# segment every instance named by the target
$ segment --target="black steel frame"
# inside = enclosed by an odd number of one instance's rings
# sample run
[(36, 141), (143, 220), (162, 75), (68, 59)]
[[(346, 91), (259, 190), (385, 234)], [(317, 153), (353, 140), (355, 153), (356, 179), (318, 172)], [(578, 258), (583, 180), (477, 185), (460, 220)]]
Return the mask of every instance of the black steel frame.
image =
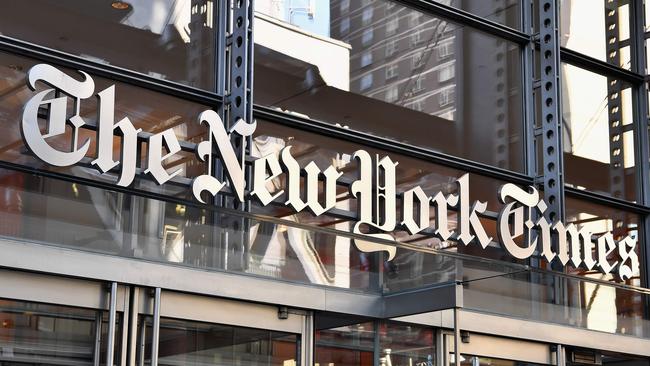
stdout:
[[(222, 16), (232, 0), (219, 0), (220, 12), (215, 25), (222, 32), (233, 29), (229, 39), (217, 37), (216, 78), (218, 86), (215, 93), (155, 78), (115, 66), (102, 64), (27, 42), (0, 35), (0, 50), (21, 55), (64, 67), (84, 70), (98, 76), (157, 91), (163, 94), (210, 106), (223, 113), (225, 106), (238, 96), (242, 98), (237, 116), (244, 116), (249, 120), (259, 118), (299, 129), (363, 144), (370, 147), (406, 155), (431, 162), (522, 185), (537, 185), (546, 191), (556, 191), (556, 215), (563, 216), (565, 197), (572, 197), (640, 215), (640, 233), (645, 263), (650, 263), (650, 185), (648, 181), (650, 176), (648, 129), (648, 108), (645, 69), (645, 33), (639, 31), (644, 25), (642, 0), (630, 0), (631, 30), (632, 70), (624, 69), (559, 46), (558, 29), (559, 10), (555, 0), (521, 0), (523, 31), (511, 28), (433, 0), (395, 0), (413, 8), (448, 19), (455, 22), (519, 44), (522, 50), (524, 102), (526, 173), (513, 172), (392, 140), (342, 128), (324, 122), (302, 118), (259, 105), (253, 105), (252, 70), (252, 0), (243, 1), (247, 6), (243, 13), (248, 21), (241, 27), (232, 24), (232, 19)], [(541, 131), (535, 130), (533, 89), (540, 89), (543, 93), (543, 106), (548, 98), (552, 98), (547, 110), (555, 115), (555, 122), (561, 116), (559, 62), (571, 64), (608, 77), (626, 81), (632, 85), (634, 96), (635, 157), (637, 173), (637, 203), (563, 186), (561, 154), (553, 158), (560, 168), (550, 172), (540, 170), (534, 154), (535, 137), (541, 135)], [(128, 189), (121, 189), (80, 178), (17, 166), (10, 163), (0, 163), (3, 168), (20, 170), (36, 174), (167, 201), (178, 201), (162, 194)], [(557, 66), (546, 79), (541, 75), (541, 80), (532, 81), (535, 52), (544, 58), (547, 51), (551, 52), (549, 59)], [(247, 57), (244, 68), (235, 70), (227, 56), (220, 51), (238, 38), (242, 37), (243, 46), (237, 55)], [(553, 123), (553, 129), (558, 135), (544, 147), (553, 147), (556, 152), (561, 152), (561, 123)], [(544, 28), (544, 16), (550, 17), (549, 27), (536, 32), (531, 28), (536, 15), (540, 21), (540, 27)], [(247, 76), (243, 85), (226, 85), (238, 76)], [(650, 283), (650, 271), (645, 270), (642, 283), (645, 287)], [(550, 13), (542, 14), (546, 2), (551, 4)], [(554, 190), (550, 188), (549, 179), (556, 179)], [(550, 89), (546, 88), (546, 81), (554, 83)], [(547, 34), (551, 37), (548, 43), (544, 41)]]

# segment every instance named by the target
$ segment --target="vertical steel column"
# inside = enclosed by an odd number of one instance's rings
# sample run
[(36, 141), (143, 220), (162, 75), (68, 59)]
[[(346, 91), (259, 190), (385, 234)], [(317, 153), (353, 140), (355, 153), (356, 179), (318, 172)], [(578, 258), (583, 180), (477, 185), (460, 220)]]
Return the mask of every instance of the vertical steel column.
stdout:
[[(636, 106), (634, 110), (635, 140), (636, 189), (637, 201), (647, 206), (650, 205), (650, 186), (647, 181), (650, 177), (650, 143), (648, 135), (648, 116), (650, 115), (648, 101), (648, 86), (645, 82), (634, 89), (634, 101)], [(635, 62), (634, 69), (638, 74), (647, 74), (647, 64), (645, 48), (645, 24), (648, 20), (644, 20), (644, 4), (640, 1), (631, 1), (630, 6), (632, 58)], [(650, 216), (641, 216), (639, 227), (639, 244), (646, 266), (642, 266), (642, 286), (646, 287), (650, 285), (650, 271), (647, 265), (650, 261)], [(650, 314), (650, 304), (646, 304), (646, 314)]]
[(443, 366), (448, 366), (447, 357), (446, 344), (445, 339), (446, 335), (441, 328), (436, 328), (435, 331), (436, 332), (435, 337), (435, 342), (436, 346), (435, 350), (436, 352), (436, 356), (434, 365)]
[(151, 366), (158, 366), (159, 341), (160, 323), (160, 317), (161, 295), (161, 288), (156, 288), (154, 291), (153, 316), (152, 336), (151, 359)]
[(131, 297), (131, 288), (126, 286), (125, 290), (124, 309), (123, 311), (121, 332), (122, 334), (121, 345), (121, 351), (119, 363), (120, 366), (127, 366), (127, 359), (128, 345), (130, 324), (130, 320), (129, 313), (130, 315)]
[[(621, 93), (623, 88), (620, 80), (607, 77), (607, 105), (610, 152), (610, 193), (615, 197), (624, 199), (625, 185), (624, 156)], [(618, 4), (615, 3), (609, 4), (605, 1), (605, 33), (606, 55), (608, 63), (618, 66), (620, 65), (620, 59), (619, 14)], [(623, 217), (618, 217), (615, 223), (615, 228), (619, 226), (620, 221)]]
[[(536, 76), (534, 70), (535, 43), (529, 41), (523, 48), (522, 56), (523, 68), (522, 94), (523, 96), (523, 138), (525, 150), (525, 172), (530, 176), (536, 176), (538, 171), (536, 146), (535, 127), (535, 92), (540, 93), (539, 83), (534, 83)], [(522, 0), (522, 27), (525, 32), (532, 32), (533, 28), (533, 5), (531, 0)], [(530, 291), (533, 307), (532, 312), (540, 313), (540, 303), (539, 299), (541, 294), (533, 288), (539, 285), (539, 277), (534, 273), (530, 273)], [(529, 264), (534, 267), (539, 267), (540, 263), (538, 256), (539, 251), (536, 251), (535, 255), (529, 259)], [(536, 215), (530, 219), (537, 220)]]
[(110, 295), (110, 303), (108, 324), (106, 364), (108, 366), (114, 366), (114, 356), (115, 334), (116, 310), (117, 285), (116, 281), (111, 284)]
[[(636, 104), (634, 120), (635, 124), (635, 138), (636, 150), (635, 161), (637, 168), (637, 178), (636, 183), (638, 200), (646, 206), (650, 205), (650, 186), (648, 182), (650, 175), (650, 143), (648, 133), (648, 119), (650, 115), (648, 101), (649, 92), (647, 83), (643, 83), (636, 88), (635, 98)], [(645, 28), (645, 23), (649, 20), (644, 20), (644, 4), (640, 1), (633, 1), (631, 5), (631, 22), (633, 42), (632, 55), (636, 62), (635, 69), (639, 74), (647, 74), (647, 64), (645, 48), (645, 32), (641, 31)], [(644, 216), (640, 222), (641, 236), (640, 240), (642, 253), (645, 257), (646, 263), (650, 263), (650, 220), (650, 216)], [(645, 266), (642, 286), (650, 286), (650, 270)]]
[[(540, 115), (541, 120), (538, 124), (542, 150), (541, 166), (537, 166), (537, 179), (542, 183), (544, 191), (544, 198), (548, 206), (544, 214), (547, 220), (551, 222), (565, 219), (564, 196), (564, 184), (563, 147), (562, 143), (563, 133), (563, 118), (561, 108), (561, 78), (559, 19), (559, 0), (538, 0), (539, 48), (540, 67), (539, 72)], [(554, 282), (554, 300), (556, 304), (561, 304), (566, 301), (566, 282), (558, 277)]]
[(146, 346), (145, 348), (146, 336), (146, 323), (144, 319), (143, 320), (140, 326), (141, 327), (141, 331), (139, 337), (139, 356), (137, 361), (139, 366), (144, 366), (145, 362), (145, 354)]
[[(539, 87), (535, 88), (534, 79), (539, 76), (535, 74), (534, 69), (535, 61), (534, 63), (535, 45), (533, 42), (528, 42), (523, 49), (522, 57), (523, 67), (522, 65), (524, 75), (522, 84), (523, 86), (523, 103), (522, 107), (524, 120), (523, 125), (524, 134), (523, 135), (526, 159), (525, 164), (525, 173), (531, 176), (537, 175), (537, 153), (535, 147), (535, 90), (539, 91)], [(522, 0), (523, 12), (523, 17), (522, 24), (525, 32), (530, 32), (533, 28), (533, 16), (532, 7), (533, 5), (531, 0)]]
[(101, 309), (96, 312), (95, 325), (95, 342), (93, 360), (93, 366), (100, 366), (101, 348), (101, 336), (102, 332), (103, 312)]
[[(492, 141), (494, 141), (493, 152), (493, 160), (497, 166), (504, 169), (508, 168), (510, 161), (510, 138), (508, 122), (508, 115), (510, 90), (508, 80), (510, 76), (508, 70), (508, 55), (512, 48), (519, 48), (519, 45), (513, 45), (503, 40), (497, 39), (494, 46), (494, 57), (491, 62), (494, 79), (492, 85), (495, 97), (494, 104), (495, 106), (491, 120), (496, 121), (493, 131)], [(495, 0), (491, 3), (494, 9), (507, 9), (508, 5), (506, 0)], [(506, 11), (496, 11), (494, 15), (494, 20), (505, 24)]]
[(313, 351), (314, 339), (313, 316), (313, 312), (309, 311), (303, 316), (303, 322), (302, 333), (300, 365), (313, 365)]
[(381, 357), (380, 336), (380, 329), (381, 321), (376, 319), (373, 323), (374, 332), (373, 345), (373, 359), (374, 365), (378, 365), (376, 366), (382, 365)]
[(454, 334), (454, 365), (459, 366), (461, 358), (460, 357), (460, 349), (459, 349), (461, 341), (460, 338), (460, 330), (459, 313), (460, 309), (458, 307), (454, 307), (453, 312)]
[(139, 302), (139, 288), (135, 287), (130, 288), (129, 311), (125, 311), (124, 314), (129, 317), (129, 322), (128, 324), (129, 328), (128, 332), (129, 336), (128, 341), (124, 343), (127, 350), (128, 359), (127, 362), (128, 366), (136, 366), (136, 359), (138, 343), (137, 341), (138, 337), (138, 317), (140, 305)]
[[(248, 124), (253, 124), (252, 112), (253, 42), (253, 0), (229, 0), (231, 16), (228, 23), (232, 30), (226, 40), (228, 63), (224, 82), (225, 90), (223, 111), (226, 127), (232, 132), (234, 127), (240, 120)], [(248, 221), (241, 218), (227, 217), (221, 217), (216, 219), (218, 224), (223, 230), (221, 237), (221, 249), (223, 253), (222, 260), (224, 269), (243, 269), (247, 266), (248, 244)], [(231, 141), (246, 175), (250, 177), (250, 169), (245, 166), (245, 157), (249, 154), (252, 141), (252, 136), (243, 137), (235, 133), (231, 133)], [(216, 203), (227, 207), (246, 211), (250, 210), (250, 205), (247, 201), (243, 204), (233, 197), (224, 197)], [(217, 163), (215, 170), (221, 178), (225, 178), (224, 167)]]
[(563, 345), (559, 344), (556, 347), (556, 366), (566, 366), (566, 362), (565, 349)]
[(543, 149), (542, 158), (543, 165), (538, 172), (543, 180), (544, 196), (549, 208), (543, 213), (551, 221), (564, 219), (564, 188), (562, 134), (562, 116), (560, 106), (561, 101), (560, 94), (560, 83), (559, 20), (559, 6), (557, 0), (539, 0), (540, 54), (541, 63), (540, 77), (541, 99), (541, 119), (542, 145)]

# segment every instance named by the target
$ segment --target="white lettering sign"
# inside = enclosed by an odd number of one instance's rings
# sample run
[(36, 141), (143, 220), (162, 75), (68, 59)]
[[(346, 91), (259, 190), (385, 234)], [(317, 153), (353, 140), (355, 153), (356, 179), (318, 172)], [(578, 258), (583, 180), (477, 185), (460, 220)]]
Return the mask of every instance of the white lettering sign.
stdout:
[[(474, 243), (486, 248), (492, 242), (479, 217), (487, 211), (487, 202), (469, 201), (469, 175), (465, 174), (456, 180), (456, 193), (445, 196), (439, 191), (431, 196), (418, 185), (398, 194), (396, 186), (396, 162), (389, 157), (374, 156), (361, 149), (352, 154), (358, 164), (359, 178), (350, 185), (349, 192), (356, 201), (358, 221), (354, 224), (353, 233), (367, 235), (369, 240), (354, 240), (358, 249), (366, 252), (387, 251), (389, 261), (396, 255), (396, 246), (375, 243), (371, 238), (392, 240), (391, 231), (403, 229), (413, 235), (425, 231), (443, 241), (454, 239), (466, 246)], [(232, 133), (242, 137), (251, 136), (257, 125), (240, 120), (227, 132), (221, 118), (215, 111), (207, 110), (198, 115), (198, 123), (207, 125), (207, 138), (196, 146), (196, 156), (207, 164), (207, 173), (193, 178), (191, 188), (195, 199), (205, 204), (204, 193), (214, 197), (228, 184), (216, 177), (212, 169), (215, 159), (221, 159), (232, 193), (241, 203), (250, 197), (267, 206), (274, 202), (288, 206), (297, 213), (306, 209), (316, 216), (324, 214), (336, 207), (337, 181), (343, 174), (332, 165), (323, 170), (312, 161), (302, 168), (287, 145), (278, 156), (271, 154), (254, 160), (252, 177), (245, 177), (244, 161), (239, 159), (231, 142)], [(497, 197), (504, 206), (497, 219), (497, 235), (502, 247), (515, 258), (524, 260), (538, 253), (549, 263), (556, 261), (591, 270), (596, 268), (606, 274), (615, 272), (624, 281), (639, 273), (639, 259), (635, 251), (637, 241), (628, 235), (617, 243), (610, 232), (596, 236), (584, 225), (580, 230), (573, 224), (566, 225), (560, 221), (550, 222), (542, 215), (548, 207), (534, 187), (523, 189), (513, 184), (504, 184)], [(83, 81), (79, 81), (51, 66), (40, 63), (28, 72), (28, 86), (35, 91), (37, 81), (51, 87), (36, 94), (26, 103), (21, 127), (25, 143), (32, 153), (47, 164), (60, 167), (76, 165), (87, 153), (91, 143), (88, 139), (79, 145), (78, 135), (85, 122), (79, 113), (81, 101), (93, 95), (95, 86), (91, 77), (82, 71)], [(91, 162), (102, 174), (119, 167), (118, 186), (129, 186), (135, 179), (138, 135), (143, 131), (136, 129), (128, 117), (114, 122), (115, 87), (111, 86), (98, 92), (97, 158)], [(162, 162), (182, 150), (172, 128), (148, 137), (147, 166), (145, 171), (159, 184), (163, 184), (181, 173), (181, 168), (169, 173)], [(46, 138), (65, 134), (66, 124), (72, 127), (72, 141), (69, 151), (62, 151), (49, 145)], [(286, 186), (272, 194), (267, 188), (267, 183), (283, 175)], [(39, 127), (38, 114), (40, 107), (47, 107), (47, 126), (44, 134)], [(459, 212), (455, 230), (449, 229), (448, 210)], [(115, 141), (119, 143), (120, 159), (115, 162), (113, 154)], [(246, 178), (251, 179), (252, 189), (246, 193)], [(68, 109), (68, 98), (73, 101), (73, 108)], [(433, 226), (429, 215), (434, 212)]]

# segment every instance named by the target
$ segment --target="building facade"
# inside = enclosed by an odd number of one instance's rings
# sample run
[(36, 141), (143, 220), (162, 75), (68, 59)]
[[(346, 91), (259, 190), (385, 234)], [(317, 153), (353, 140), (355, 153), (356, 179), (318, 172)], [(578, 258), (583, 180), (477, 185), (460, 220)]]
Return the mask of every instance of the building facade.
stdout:
[(246, 365), (389, 366), (650, 365), (650, 162), (647, 34), (650, 6), (641, 0), (27, 0), (5, 5), (0, 13), (0, 184), (0, 365)]

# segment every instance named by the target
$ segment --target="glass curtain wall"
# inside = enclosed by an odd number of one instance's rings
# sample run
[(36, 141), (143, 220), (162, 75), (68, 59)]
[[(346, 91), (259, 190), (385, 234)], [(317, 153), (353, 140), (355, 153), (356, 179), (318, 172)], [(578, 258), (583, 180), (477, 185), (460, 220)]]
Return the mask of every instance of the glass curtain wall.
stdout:
[[(18, 128), (22, 106), (31, 95), (23, 80), (30, 67), (45, 60), (56, 63), (59, 56), (85, 60), (100, 90), (113, 84), (117, 86), (116, 117), (132, 116), (135, 126), (151, 132), (172, 128), (188, 147), (206, 138), (195, 117), (203, 110), (223, 108), (216, 90), (218, 63), (216, 17), (224, 17), (215, 1), (62, 1), (55, 3), (33, 0), (7, 6), (0, 15), (3, 49), (0, 59), (0, 120), (6, 131), (0, 138), (2, 220), (0, 234), (86, 250), (314, 284), (380, 292), (378, 278), (384, 275), (395, 287), (438, 269), (420, 254), (399, 250), (394, 261), (359, 251), (349, 240), (290, 227), (293, 222), (350, 231), (357, 209), (344, 183), (337, 188), (337, 216), (296, 214), (280, 204), (261, 207), (251, 203), (251, 212), (286, 219), (288, 226), (254, 223), (240, 231), (242, 238), (226, 244), (217, 239), (220, 225), (215, 213), (191, 200), (187, 189), (191, 177), (206, 170), (186, 147), (166, 168), (183, 167), (183, 174), (161, 188), (145, 178), (118, 192), (111, 189), (116, 174), (101, 176), (88, 164), (95, 156), (90, 153), (79, 167), (56, 169), (45, 166), (24, 149)], [(356, 167), (351, 156), (358, 148), (399, 161), (399, 193), (418, 184), (429, 193), (454, 194), (459, 187), (453, 181), (470, 172), (470, 197), (486, 202), (486, 213), (480, 217), (489, 237), (496, 238), (497, 190), (506, 181), (531, 186), (541, 177), (534, 170), (535, 115), (532, 91), (541, 89), (531, 77), (534, 66), (530, 56), (539, 45), (534, 36), (540, 3), (525, 0), (405, 2), (385, 0), (288, 2), (257, 0), (255, 16), (255, 61), (252, 68), (258, 127), (249, 147), (252, 158), (278, 153), (282, 147), (293, 145), (301, 163), (313, 161), (322, 169), (332, 164), (351, 180)], [(646, 287), (644, 258), (647, 254), (648, 177), (647, 106), (644, 81), (647, 63), (639, 40), (646, 36), (639, 26), (645, 10), (638, 2), (558, 0), (561, 104), (565, 221), (598, 234), (612, 230), (616, 239), (629, 235), (637, 238), (641, 269), (624, 284)], [(389, 234), (393, 239), (418, 246), (503, 261), (513, 261), (494, 238), (485, 248), (438, 240), (430, 235), (409, 235), (402, 227)], [(549, 268), (608, 282), (617, 279), (579, 268)], [(642, 308), (637, 299), (611, 298), (600, 294), (636, 315)], [(83, 117), (93, 121), (98, 109), (91, 101), (80, 110)], [(211, 98), (198, 98), (186, 88), (170, 90), (172, 84), (201, 90)], [(577, 298), (588, 299), (598, 291), (587, 287)], [(450, 230), (457, 226), (458, 213), (449, 211)], [(282, 177), (269, 184), (278, 189), (285, 183)], [(71, 73), (76, 72), (60, 60), (57, 66)], [(29, 7), (40, 9), (37, 16), (30, 17)], [(540, 266), (537, 256), (525, 264)], [(94, 139), (91, 128), (81, 136)], [(63, 225), (47, 225), (54, 218)]]
[[(643, 7), (640, 2), (563, 0), (559, 4), (561, 58), (562, 138), (566, 192), (565, 209), (567, 222), (597, 233), (612, 231), (615, 237), (630, 235), (638, 240), (637, 254), (641, 259), (648, 249), (647, 236), (639, 229), (646, 219), (648, 179), (641, 174), (647, 174), (647, 158), (638, 160), (648, 154), (646, 122), (647, 103), (639, 98), (646, 93), (643, 78), (645, 71), (645, 53), (637, 39), (644, 37), (645, 31), (640, 26), (644, 20)], [(569, 269), (570, 273), (611, 281), (615, 279), (580, 269)], [(641, 277), (645, 270), (642, 264), (641, 270), (624, 283), (637, 286), (648, 285)], [(636, 203), (645, 207), (637, 209)], [(631, 298), (629, 304), (635, 303)]]

